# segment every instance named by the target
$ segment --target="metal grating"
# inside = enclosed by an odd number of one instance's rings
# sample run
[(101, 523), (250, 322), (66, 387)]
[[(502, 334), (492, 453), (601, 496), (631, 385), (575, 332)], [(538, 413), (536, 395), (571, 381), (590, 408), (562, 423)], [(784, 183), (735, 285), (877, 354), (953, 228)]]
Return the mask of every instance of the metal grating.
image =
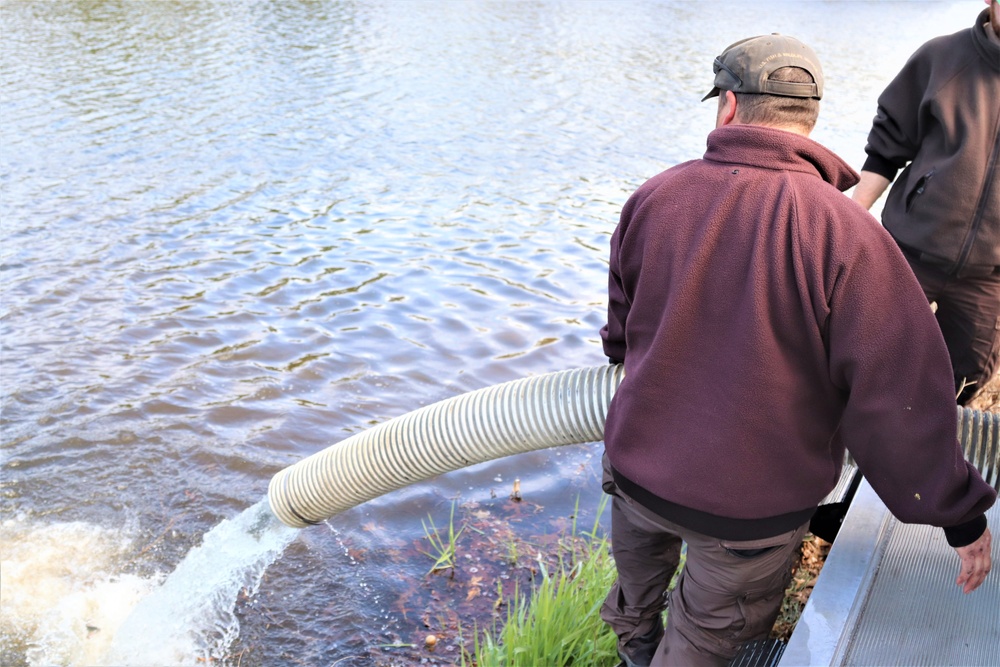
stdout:
[(749, 642), (743, 646), (740, 653), (730, 662), (728, 667), (775, 667), (785, 648), (785, 643), (777, 639), (766, 639)]

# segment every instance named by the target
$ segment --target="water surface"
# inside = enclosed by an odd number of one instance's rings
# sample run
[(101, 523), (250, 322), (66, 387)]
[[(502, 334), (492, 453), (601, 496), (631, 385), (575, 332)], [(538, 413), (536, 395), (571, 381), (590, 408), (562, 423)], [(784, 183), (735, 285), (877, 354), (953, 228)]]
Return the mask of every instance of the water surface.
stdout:
[[(456, 394), (529, 375), (604, 363), (597, 333), (604, 321), (607, 244), (625, 198), (643, 179), (701, 153), (714, 120), (714, 103), (698, 101), (711, 86), (711, 61), (727, 44), (754, 33), (783, 32), (810, 42), (826, 66), (827, 92), (815, 137), (859, 167), (876, 96), (914, 48), (930, 36), (966, 27), (983, 5), (979, 1), (706, 3), (657, 1), (376, 2), (3, 0), (0, 48), (0, 262), (2, 361), (2, 664), (99, 664), (124, 620), (216, 528), (259, 502), (276, 471), (371, 425)], [(457, 654), (450, 622), (407, 607), (415, 585), (446, 599), (469, 592), (426, 577), (422, 518), (446, 524), (453, 501), (465, 515), (531, 541), (560, 531), (579, 497), (584, 520), (597, 509), (599, 443), (493, 461), (390, 494), (298, 534), (233, 602), (236, 627), (219, 647), (217, 628), (195, 628), (233, 665), (390, 663), (394, 646), (442, 630), (442, 648), (423, 659), (448, 664)], [(196, 646), (181, 659), (163, 650), (163, 664), (189, 664), (207, 654)], [(508, 499), (514, 478), (520, 478), (524, 504)]]

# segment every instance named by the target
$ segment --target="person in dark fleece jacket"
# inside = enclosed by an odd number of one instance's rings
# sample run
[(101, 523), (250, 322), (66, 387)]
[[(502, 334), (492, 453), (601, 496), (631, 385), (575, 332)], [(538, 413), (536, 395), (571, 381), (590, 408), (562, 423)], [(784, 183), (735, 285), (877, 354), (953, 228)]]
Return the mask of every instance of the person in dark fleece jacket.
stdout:
[[(964, 458), (957, 441), (957, 418), (947, 350), (933, 314), (897, 245), (862, 207), (843, 194), (859, 177), (842, 159), (808, 138), (816, 120), (824, 79), (814, 51), (794, 38), (772, 34), (737, 42), (715, 60), (715, 88), (704, 98), (719, 96), (717, 122), (703, 158), (678, 165), (646, 181), (627, 201), (611, 240), (608, 321), (601, 331), (605, 353), (613, 363), (624, 362), (625, 375), (611, 402), (605, 429), (604, 490), (612, 496), (612, 546), (618, 577), (600, 611), (619, 639), (618, 648), (625, 665), (726, 665), (745, 642), (766, 637), (776, 617), (810, 518), (838, 479), (847, 448), (869, 482), (899, 520), (941, 526), (960, 559), (959, 584), (967, 594), (981, 584), (992, 565), (985, 513), (997, 495)], [(686, 562), (668, 602), (665, 591), (678, 566), (682, 541), (687, 544)], [(669, 601), (666, 629), (660, 619)]]
[(869, 209), (895, 178), (881, 213), (883, 223), (905, 254), (928, 299), (937, 304), (936, 316), (951, 356), (958, 403), (966, 404), (993, 378), (1000, 365), (1000, 0), (985, 0), (990, 8), (981, 12), (971, 28), (930, 40), (914, 53), (878, 99), (878, 109), (865, 148), (867, 155), (853, 198)]

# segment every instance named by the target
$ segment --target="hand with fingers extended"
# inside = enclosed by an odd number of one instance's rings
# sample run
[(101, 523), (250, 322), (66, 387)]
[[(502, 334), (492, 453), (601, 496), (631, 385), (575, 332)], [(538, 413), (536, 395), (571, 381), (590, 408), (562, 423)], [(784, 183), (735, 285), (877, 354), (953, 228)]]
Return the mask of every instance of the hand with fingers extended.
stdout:
[(961, 561), (961, 569), (955, 584), (963, 587), (963, 592), (967, 594), (973, 591), (981, 585), (991, 570), (991, 534), (989, 528), (973, 543), (963, 547), (955, 547)]

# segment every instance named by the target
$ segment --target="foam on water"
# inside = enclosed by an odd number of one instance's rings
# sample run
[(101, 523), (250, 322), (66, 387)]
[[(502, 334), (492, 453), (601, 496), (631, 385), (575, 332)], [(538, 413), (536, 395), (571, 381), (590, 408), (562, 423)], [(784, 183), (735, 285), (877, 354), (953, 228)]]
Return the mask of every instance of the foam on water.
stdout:
[(80, 522), (31, 527), (13, 519), (0, 526), (3, 544), (0, 595), (0, 653), (7, 654), (17, 645), (26, 646), (25, 655), (30, 665), (96, 666), (101, 665), (189, 665), (204, 662), (224, 662), (228, 648), (238, 635), (239, 625), (234, 610), (239, 593), (255, 594), (265, 569), (276, 559), (299, 531), (278, 522), (264, 500), (231, 520), (223, 521), (204, 536), (202, 544), (192, 549), (168, 577), (150, 578), (118, 574), (130, 552), (132, 542), (121, 532)]
[(0, 547), (2, 554), (0, 565), (0, 653), (8, 658), (17, 645), (26, 646), (25, 657), (30, 665), (96, 665), (108, 649), (115, 632), (139, 600), (156, 587), (159, 581), (128, 575), (118, 575), (132, 544), (125, 531), (110, 530), (82, 522), (30, 526), (24, 520), (10, 519), (0, 525)]

